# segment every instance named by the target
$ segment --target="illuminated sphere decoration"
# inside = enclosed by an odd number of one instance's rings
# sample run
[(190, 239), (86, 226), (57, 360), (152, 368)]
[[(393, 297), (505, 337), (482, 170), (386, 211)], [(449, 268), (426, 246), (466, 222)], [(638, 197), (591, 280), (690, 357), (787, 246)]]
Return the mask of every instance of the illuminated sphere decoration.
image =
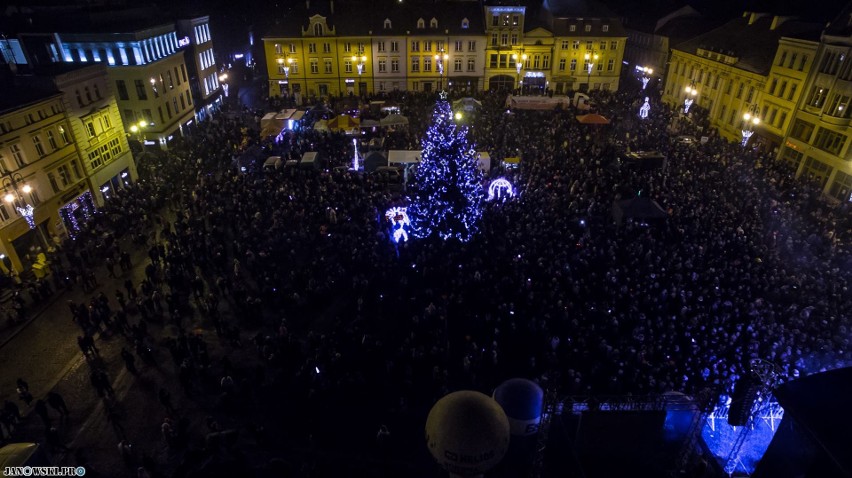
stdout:
[(509, 422), (505, 412), (495, 400), (482, 393), (474, 391), (458, 391), (449, 394), (438, 400), (432, 408), (426, 420), (426, 440), (429, 451), (441, 466), (453, 477), (471, 477), (480, 476), (498, 464), (504, 456), (509, 446), (510, 432)]
[(496, 199), (500, 200), (512, 197), (516, 194), (515, 193), (511, 183), (506, 178), (497, 178), (491, 182), (488, 188), (488, 201)]

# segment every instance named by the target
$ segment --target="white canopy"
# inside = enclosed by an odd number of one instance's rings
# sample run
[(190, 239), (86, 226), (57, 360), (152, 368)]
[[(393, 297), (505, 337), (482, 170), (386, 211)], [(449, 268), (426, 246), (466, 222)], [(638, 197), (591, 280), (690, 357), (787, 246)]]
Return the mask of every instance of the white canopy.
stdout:
[(417, 150), (390, 150), (388, 153), (388, 164), (399, 163), (419, 163), (423, 151)]
[(409, 121), (407, 117), (397, 114), (392, 114), (380, 120), (380, 124), (383, 126), (402, 125), (408, 125)]

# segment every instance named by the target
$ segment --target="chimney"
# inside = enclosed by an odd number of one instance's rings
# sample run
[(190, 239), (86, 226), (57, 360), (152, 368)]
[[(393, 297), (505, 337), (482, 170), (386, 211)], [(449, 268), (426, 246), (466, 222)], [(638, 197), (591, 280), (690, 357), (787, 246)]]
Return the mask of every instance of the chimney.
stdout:
[(334, 14), (334, 1), (332, 0), (330, 2), (330, 13), (333, 14)]
[(775, 30), (785, 22), (790, 19), (791, 19), (791, 17), (785, 16), (774, 16), (770, 27), (770, 30)]
[(306, 0), (306, 9), (309, 10), (310, 10), (310, 0)]

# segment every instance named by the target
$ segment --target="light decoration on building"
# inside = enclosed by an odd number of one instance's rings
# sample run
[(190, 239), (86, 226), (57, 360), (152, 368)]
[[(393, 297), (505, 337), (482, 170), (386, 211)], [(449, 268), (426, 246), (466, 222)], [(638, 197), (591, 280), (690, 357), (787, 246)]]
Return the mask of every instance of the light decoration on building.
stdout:
[(352, 170), (355, 171), (359, 171), (360, 167), (359, 160), (359, 154), (357, 140), (356, 138), (353, 138), (352, 143), (353, 141), (353, 151), (354, 149), (353, 157)]
[(476, 151), (467, 138), (468, 128), (455, 122), (444, 91), (433, 109), (432, 123), (426, 131), (420, 165), (416, 171), (408, 209), (414, 235), (418, 237), (437, 236), (445, 240), (453, 238), (466, 243), (477, 233), (482, 212), (481, 207), (483, 199), (483, 174), (479, 167)]
[(741, 143), (744, 148), (747, 144), (750, 138), (754, 133), (754, 131), (746, 130), (741, 130), (741, 131), (743, 138)]
[(34, 207), (29, 204), (25, 204), (22, 206), (16, 206), (16, 209), (26, 221), (31, 229), (35, 229), (36, 225), (34, 219)]
[(689, 87), (688, 85), (685, 89), (686, 96), (684, 100), (684, 114), (687, 114), (690, 108), (694, 102), (696, 96), (698, 92), (693, 81)]
[(649, 97), (645, 97), (645, 99), (644, 104), (640, 107), (639, 112), (639, 117), (643, 119), (647, 118), (650, 110)]
[(497, 178), (491, 182), (488, 188), (488, 201), (491, 201), (495, 199), (502, 200), (508, 198), (514, 197), (515, 193), (511, 183), (506, 178)]
[(385, 216), (391, 224), (391, 232), (393, 243), (408, 242), (408, 233), (405, 229), (410, 228), (411, 224), (406, 207), (392, 207), (386, 211)]
[(635, 69), (641, 74), (640, 78), (642, 82), (642, 89), (645, 90), (648, 84), (652, 77), (651, 76), (653, 73), (653, 69), (651, 68), (636, 65)]
[(749, 139), (754, 133), (755, 129), (760, 122), (758, 115), (759, 111), (757, 104), (752, 104), (743, 115), (743, 127), (741, 131), (743, 137), (741, 146), (746, 147)]

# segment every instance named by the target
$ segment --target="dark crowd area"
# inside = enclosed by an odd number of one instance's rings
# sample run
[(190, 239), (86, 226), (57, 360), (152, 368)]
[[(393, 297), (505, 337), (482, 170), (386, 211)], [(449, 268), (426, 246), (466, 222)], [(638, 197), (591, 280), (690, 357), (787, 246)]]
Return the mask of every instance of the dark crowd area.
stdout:
[[(87, 339), (108, 327), (127, 338), (121, 356), (128, 370), (159, 359), (164, 381), (173, 380), (172, 394), (194, 403), (192, 412), (175, 412), (168, 386), (147, 396), (163, 405), (163, 414), (139, 425), (160, 430), (168, 458), (144, 457), (118, 445), (127, 465), (126, 476), (266, 476), (422, 476), (428, 459), (422, 437), (426, 414), (437, 399), (454, 390), (471, 389), (488, 393), (507, 378), (528, 377), (556, 396), (728, 392), (754, 357), (774, 363), (782, 381), (850, 364), (851, 255), (850, 204), (834, 204), (820, 195), (820, 184), (794, 178), (794, 171), (765, 152), (718, 138), (697, 108), (687, 117), (652, 99), (649, 119), (639, 119), (640, 94), (634, 90), (591, 95), (610, 125), (579, 125), (575, 109), (548, 111), (506, 110), (505, 94), (488, 92), (475, 95), (482, 105), (463, 117), (478, 151), (490, 152), (493, 176), (510, 178), (519, 195), (485, 204), (480, 233), (468, 243), (412, 239), (396, 246), (390, 239), (384, 210), (405, 204), (404, 195), (374, 174), (348, 171), (354, 151), (350, 136), (312, 131), (308, 125), (323, 112), (312, 110), (302, 130), (262, 139), (255, 114), (233, 108), (203, 123), (168, 151), (142, 154), (137, 161), (141, 180), (111, 199), (62, 250), (77, 270), (131, 266), (113, 243), (126, 234), (147, 253), (144, 280), (69, 309), (81, 328), (81, 351), (94, 354)], [(389, 149), (416, 149), (428, 126), (436, 94), (408, 93), (392, 98), (411, 122), (407, 129), (375, 132)], [(659, 220), (613, 221), (613, 201), (639, 196), (657, 200), (668, 216)], [(617, 158), (625, 151), (655, 150), (667, 157), (666, 167), (646, 170), (629, 167)], [(268, 154), (296, 160), (306, 151), (321, 151), (323, 168), (262, 168)], [(110, 396), (109, 381), (93, 374), (92, 385), (101, 395)], [(707, 136), (707, 142), (677, 142), (678, 135)], [(240, 162), (245, 151), (260, 149), (256, 162)], [(521, 156), (518, 169), (506, 168), (504, 158)], [(188, 426), (188, 420), (206, 420), (203, 431)]]

